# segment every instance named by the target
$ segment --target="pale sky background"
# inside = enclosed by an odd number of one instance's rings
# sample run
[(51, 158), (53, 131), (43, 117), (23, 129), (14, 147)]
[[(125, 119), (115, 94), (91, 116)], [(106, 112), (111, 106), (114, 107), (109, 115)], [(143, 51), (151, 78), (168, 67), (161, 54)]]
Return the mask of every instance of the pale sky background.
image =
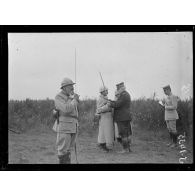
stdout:
[(9, 33), (8, 37), (9, 51), (9, 99), (13, 99), (22, 100), (27, 98), (34, 99), (43, 99), (47, 98), (54, 99), (55, 95), (60, 91), (60, 83), (64, 77), (68, 77), (75, 81), (75, 47), (77, 52), (76, 58), (77, 66), (77, 82), (76, 89), (81, 98), (97, 98), (99, 95), (99, 89), (102, 84), (98, 71), (101, 71), (105, 84), (109, 90), (109, 98), (113, 99), (117, 83), (124, 81), (127, 90), (133, 99), (136, 99), (145, 96), (146, 98), (151, 97), (155, 91), (158, 98), (164, 98), (162, 87), (170, 83), (174, 95), (177, 95), (183, 99), (192, 96), (193, 73), (192, 36), (191, 32), (169, 32), (139, 33)]

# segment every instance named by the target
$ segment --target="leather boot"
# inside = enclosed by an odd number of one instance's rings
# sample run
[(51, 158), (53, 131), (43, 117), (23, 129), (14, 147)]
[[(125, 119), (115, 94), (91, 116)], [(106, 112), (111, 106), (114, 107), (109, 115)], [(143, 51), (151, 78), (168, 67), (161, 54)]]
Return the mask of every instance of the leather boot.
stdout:
[(120, 137), (118, 137), (117, 140), (118, 143), (122, 143), (122, 138)]
[(132, 152), (131, 148), (130, 147), (130, 141), (128, 140), (129, 141), (123, 140), (122, 141), (122, 146), (124, 151), (128, 152)]
[(69, 152), (67, 152), (64, 156), (63, 164), (71, 164), (71, 153)]
[(59, 160), (59, 164), (70, 164), (71, 158), (71, 153), (69, 152), (65, 153), (67, 154), (61, 155), (58, 156)]
[(65, 164), (63, 163), (64, 161), (64, 155), (58, 155), (59, 163), (60, 164)]

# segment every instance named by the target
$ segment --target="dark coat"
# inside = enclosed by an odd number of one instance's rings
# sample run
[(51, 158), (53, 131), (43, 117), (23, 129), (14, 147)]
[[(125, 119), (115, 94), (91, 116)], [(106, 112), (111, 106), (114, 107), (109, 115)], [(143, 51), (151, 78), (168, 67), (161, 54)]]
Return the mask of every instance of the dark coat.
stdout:
[(131, 100), (130, 95), (127, 91), (123, 91), (120, 95), (118, 99), (119, 100), (113, 101), (112, 101), (111, 105), (114, 109), (114, 117), (113, 117), (115, 122), (122, 121), (129, 121), (127, 120), (131, 121), (132, 120), (131, 115), (130, 108), (131, 104)]

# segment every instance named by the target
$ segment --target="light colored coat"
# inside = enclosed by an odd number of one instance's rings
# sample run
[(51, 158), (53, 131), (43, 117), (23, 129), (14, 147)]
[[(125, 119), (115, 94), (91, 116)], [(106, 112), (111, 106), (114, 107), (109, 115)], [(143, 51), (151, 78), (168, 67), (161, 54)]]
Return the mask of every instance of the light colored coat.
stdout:
[(174, 95), (171, 93), (165, 100), (165, 120), (175, 120), (179, 118), (178, 115), (177, 111), (178, 97)]
[(73, 99), (68, 96), (62, 91), (56, 95), (55, 100), (55, 106), (59, 111), (59, 124), (57, 124), (57, 120), (56, 120), (54, 125), (53, 130), (57, 132), (71, 133), (75, 133), (77, 132), (78, 122), (78, 118), (77, 101)]
[(114, 140), (114, 127), (113, 123), (112, 108), (110, 108), (107, 104), (108, 101), (106, 96), (101, 95), (100, 96), (97, 102), (97, 114), (99, 114), (101, 115), (99, 123), (99, 130), (98, 139), (98, 143), (106, 143), (108, 146), (113, 144)]
[[(120, 138), (118, 130), (118, 127), (116, 122), (114, 122), (114, 126), (115, 134), (114, 132), (115, 138)], [(118, 98), (115, 94), (114, 101), (117, 101)], [(117, 93), (116, 91), (115, 93)]]

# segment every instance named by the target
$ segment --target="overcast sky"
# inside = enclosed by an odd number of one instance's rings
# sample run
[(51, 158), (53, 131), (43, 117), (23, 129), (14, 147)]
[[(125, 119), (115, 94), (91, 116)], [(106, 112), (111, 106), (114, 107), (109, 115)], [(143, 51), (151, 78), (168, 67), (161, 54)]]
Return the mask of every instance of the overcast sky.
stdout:
[(192, 66), (193, 62), (192, 51), (192, 32), (177, 32), (161, 33), (9, 33), (8, 37), (9, 51), (9, 99), (15, 99), (19, 100), (28, 98), (33, 99), (43, 99), (47, 98), (54, 99), (55, 95), (60, 91), (60, 83), (64, 77), (68, 77), (75, 81), (75, 47), (76, 49), (76, 61), (77, 83), (76, 88), (82, 99), (87, 97), (96, 99), (99, 95), (99, 89), (102, 84), (99, 74), (99, 70), (103, 77), (105, 85), (109, 88), (109, 98), (113, 98), (117, 83), (124, 81), (128, 92), (131, 94), (132, 99), (136, 99), (144, 96), (150, 98), (155, 91), (159, 99), (164, 97), (162, 86), (170, 84), (174, 94), (184, 98), (192, 96), (192, 81), (193, 75)]

